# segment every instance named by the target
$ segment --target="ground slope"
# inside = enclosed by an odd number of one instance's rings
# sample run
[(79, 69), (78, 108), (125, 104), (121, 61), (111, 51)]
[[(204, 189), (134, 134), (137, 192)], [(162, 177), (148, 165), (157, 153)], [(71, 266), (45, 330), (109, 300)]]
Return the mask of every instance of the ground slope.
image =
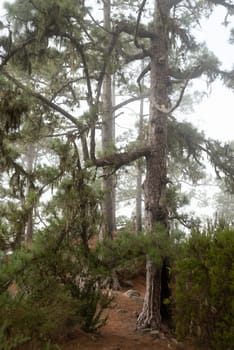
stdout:
[(133, 284), (132, 288), (140, 293), (140, 297), (136, 296), (129, 297), (126, 293), (126, 289), (122, 291), (114, 292), (115, 296), (112, 309), (108, 310), (108, 321), (105, 327), (102, 328), (100, 335), (89, 334), (80, 332), (75, 333), (72, 338), (66, 341), (63, 345), (62, 349), (65, 350), (138, 350), (136, 349), (145, 350), (176, 350), (180, 349), (189, 350), (197, 350), (202, 349), (194, 346), (188, 343), (183, 343), (177, 342), (173, 336), (167, 332), (136, 331), (135, 327), (137, 315), (141, 310), (145, 287), (145, 280), (143, 276), (139, 276), (138, 278), (133, 280)]

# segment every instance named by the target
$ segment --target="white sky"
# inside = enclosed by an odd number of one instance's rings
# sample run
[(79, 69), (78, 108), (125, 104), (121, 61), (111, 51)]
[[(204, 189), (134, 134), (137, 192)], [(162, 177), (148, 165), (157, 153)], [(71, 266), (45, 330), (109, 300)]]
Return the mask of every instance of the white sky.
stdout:
[[(204, 130), (207, 136), (225, 141), (229, 141), (234, 139), (234, 92), (223, 85), (221, 81), (217, 81), (212, 84), (212, 89), (210, 94), (206, 99), (205, 97), (200, 105), (194, 107), (195, 111), (189, 118), (190, 121), (195, 123), (200, 129)], [(230, 24), (227, 28), (220, 24), (224, 21), (226, 13), (224, 9), (219, 7), (215, 12), (211, 19), (203, 23), (202, 27), (202, 31), (198, 32), (199, 41), (205, 40), (209, 49), (214, 52), (214, 53), (223, 64), (222, 69), (231, 69), (234, 65), (234, 44), (230, 45), (228, 41), (230, 33), (230, 29), (234, 27), (234, 17), (229, 17)]]

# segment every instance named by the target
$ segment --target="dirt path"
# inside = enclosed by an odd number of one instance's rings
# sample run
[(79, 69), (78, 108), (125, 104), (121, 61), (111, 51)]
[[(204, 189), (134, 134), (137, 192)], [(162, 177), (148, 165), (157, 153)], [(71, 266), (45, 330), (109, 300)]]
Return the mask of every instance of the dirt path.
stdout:
[(163, 333), (158, 333), (156, 332), (152, 334), (149, 332), (136, 331), (135, 327), (137, 315), (142, 309), (142, 298), (143, 300), (145, 286), (143, 277), (140, 277), (134, 281), (134, 290), (140, 291), (140, 297), (133, 297), (131, 298), (125, 294), (125, 291), (115, 292), (115, 300), (113, 304), (113, 308), (107, 311), (109, 316), (107, 325), (101, 329), (101, 335), (99, 336), (79, 332), (75, 334), (73, 339), (66, 342), (62, 349), (65, 350), (138, 350), (169, 350), (167, 349), (175, 350), (181, 349), (188, 350), (199, 350), (190, 345), (179, 343), (172, 337)]

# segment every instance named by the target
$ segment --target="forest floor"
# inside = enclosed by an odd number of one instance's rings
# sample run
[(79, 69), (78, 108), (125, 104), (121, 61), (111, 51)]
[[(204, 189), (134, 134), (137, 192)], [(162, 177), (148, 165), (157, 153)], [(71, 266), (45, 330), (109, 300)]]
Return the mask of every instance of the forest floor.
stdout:
[[(107, 310), (108, 320), (106, 325), (101, 329), (100, 334), (90, 334), (78, 331), (72, 335), (74, 336), (62, 344), (62, 350), (138, 350), (136, 349), (145, 350), (177, 350), (181, 349), (186, 350), (200, 350), (202, 347), (197, 347), (193, 344), (188, 342), (177, 342), (175, 338), (168, 332), (149, 332), (140, 331), (135, 329), (137, 314), (141, 311), (142, 307), (145, 288), (145, 279), (143, 276), (139, 276), (131, 281), (134, 285), (130, 288), (126, 288), (125, 290), (114, 292), (115, 297), (112, 308)], [(140, 293), (140, 297), (130, 298), (126, 293), (127, 289), (132, 289), (136, 290)]]

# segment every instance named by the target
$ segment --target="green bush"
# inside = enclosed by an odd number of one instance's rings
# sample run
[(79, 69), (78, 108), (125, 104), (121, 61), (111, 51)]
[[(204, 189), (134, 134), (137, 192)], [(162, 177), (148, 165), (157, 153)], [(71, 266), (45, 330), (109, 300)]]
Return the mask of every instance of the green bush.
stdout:
[(226, 229), (209, 232), (193, 232), (191, 236), (184, 242), (182, 256), (178, 259), (175, 270), (176, 274), (175, 301), (176, 308), (175, 315), (176, 330), (178, 337), (184, 337), (188, 334), (192, 334), (198, 337), (211, 348), (216, 350), (231, 349), (234, 343), (234, 331), (233, 327), (234, 311), (233, 294), (234, 296), (234, 230)]
[[(101, 319), (103, 310), (109, 306), (111, 299), (99, 290), (96, 283), (98, 276), (89, 267), (89, 259), (82, 251), (81, 247), (72, 245), (64, 242), (57, 248), (57, 241), (53, 237), (45, 238), (40, 239), (32, 249), (23, 248), (12, 256), (9, 263), (0, 266), (0, 350), (21, 349), (21, 345), (25, 350), (29, 345), (35, 349), (53, 349), (52, 345), (59, 341), (61, 334), (64, 338), (78, 326), (87, 331), (94, 331), (100, 328), (105, 322), (106, 318)], [(84, 275), (85, 270), (85, 277), (82, 286), (77, 283), (77, 276)], [(15, 293), (11, 292), (9, 286), (14, 285)]]

